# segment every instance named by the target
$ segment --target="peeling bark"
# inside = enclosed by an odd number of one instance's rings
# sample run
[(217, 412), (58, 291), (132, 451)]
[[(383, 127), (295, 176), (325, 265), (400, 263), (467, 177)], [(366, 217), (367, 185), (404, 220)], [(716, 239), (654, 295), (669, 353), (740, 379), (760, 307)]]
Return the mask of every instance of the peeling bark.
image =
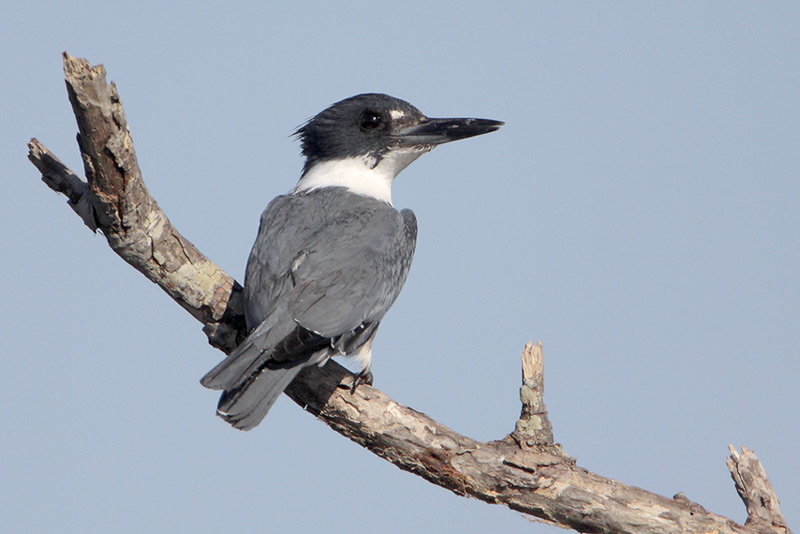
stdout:
[[(541, 346), (528, 345), (523, 355), (522, 413), (513, 433), (500, 440), (482, 443), (460, 434), (421, 413), (397, 403), (379, 390), (363, 384), (351, 395), (352, 374), (334, 362), (304, 370), (287, 389), (287, 394), (298, 404), (338, 432), (395, 465), (455, 493), (506, 506), (543, 522), (583, 532), (624, 533), (790, 533), (781, 514), (777, 497), (754, 453), (743, 448), (741, 456), (733, 450), (728, 462), (738, 490), (749, 512), (746, 526), (710, 512), (680, 494), (671, 499), (592, 473), (578, 466), (553, 440), (552, 428), (544, 402), (543, 356)], [(144, 186), (120, 96), (113, 84), (106, 84), (104, 67), (63, 54), (68, 92), (79, 128), (79, 142), (87, 181), (81, 180), (34, 138), (29, 145), (29, 157), (51, 189), (68, 196), (70, 206), (90, 229), (102, 231), (114, 251), (153, 282), (202, 323), (212, 345), (229, 353), (245, 335), (240, 285), (193, 246), (173, 226)]]

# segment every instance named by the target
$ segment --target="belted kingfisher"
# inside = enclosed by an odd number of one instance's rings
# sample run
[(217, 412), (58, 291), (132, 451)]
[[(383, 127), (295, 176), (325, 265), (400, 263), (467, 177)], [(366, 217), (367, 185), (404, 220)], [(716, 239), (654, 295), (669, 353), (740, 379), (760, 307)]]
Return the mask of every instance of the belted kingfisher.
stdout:
[(406, 280), (416, 244), (417, 224), (412, 210), (397, 211), (392, 205), (391, 188), (394, 178), (414, 160), (437, 145), (494, 131), (505, 123), (486, 119), (429, 119), (408, 102), (383, 94), (362, 94), (340, 101), (315, 116), (294, 133), (301, 142), (305, 163), (300, 181), (290, 193), (276, 197), (262, 214), (260, 228), (247, 264), (244, 290), (246, 323), (249, 335), (232, 353), (201, 379), (202, 386), (223, 391), (216, 413), (237, 429), (248, 430), (259, 424), (281, 393), (304, 367), (325, 364), (332, 355), (353, 356), (362, 368), (353, 385), (371, 381), (370, 368), (373, 342), (381, 320), (395, 301)]

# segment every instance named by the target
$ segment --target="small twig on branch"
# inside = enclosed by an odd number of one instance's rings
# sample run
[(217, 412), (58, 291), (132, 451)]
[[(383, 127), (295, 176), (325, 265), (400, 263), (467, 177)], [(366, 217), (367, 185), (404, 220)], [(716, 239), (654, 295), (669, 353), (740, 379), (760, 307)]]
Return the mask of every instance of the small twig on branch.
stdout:
[[(364, 384), (350, 394), (351, 374), (335, 362), (305, 369), (286, 390), (289, 397), (335, 430), (397, 466), (458, 494), (505, 506), (553, 524), (583, 532), (647, 534), (687, 533), (752, 534), (764, 531), (752, 517), (767, 518), (774, 525), (783, 520), (772, 491), (766, 513), (751, 511), (747, 527), (712, 513), (682, 496), (671, 499), (594, 474), (578, 466), (554, 444), (552, 430), (543, 401), (543, 372), (541, 346), (528, 345), (523, 358), (522, 414), (514, 432), (505, 439), (486, 443), (466, 437), (412, 409), (398, 404), (380, 391)], [(115, 86), (106, 84), (104, 67), (63, 54), (68, 92), (80, 130), (79, 142), (88, 182), (83, 182), (35, 139), (30, 142), (30, 158), (50, 188), (67, 195), (74, 210), (90, 228), (102, 231), (114, 251), (161, 288), (202, 323), (212, 345), (230, 352), (245, 333), (241, 318), (240, 287), (229, 275), (204, 256), (174, 228), (143, 184), (122, 104)], [(748, 475), (743, 475), (740, 492), (747, 503), (753, 496)], [(756, 477), (767, 481), (762, 469)]]
[(522, 355), (522, 385), (520, 389), (520, 398), (522, 405), (521, 414), (511, 435), (522, 447), (534, 447), (551, 452), (556, 452), (563, 454), (559, 446), (555, 444), (552, 425), (550, 421), (544, 401), (544, 360), (542, 342), (540, 341), (535, 345), (531, 342), (527, 343)]
[(729, 445), (730, 455), (726, 461), (737, 490), (746, 507), (748, 516), (745, 526), (751, 526), (766, 532), (773, 532), (777, 534), (787, 534), (791, 533), (782, 514), (778, 497), (760, 461), (754, 452), (742, 446), (741, 455), (733, 445)]
[(92, 195), (88, 184), (70, 170), (66, 166), (35, 138), (29, 142), (29, 159), (42, 174), (42, 179), (52, 190), (65, 195), (68, 199), (68, 204), (83, 221), (85, 225), (93, 231), (99, 229), (92, 201)]

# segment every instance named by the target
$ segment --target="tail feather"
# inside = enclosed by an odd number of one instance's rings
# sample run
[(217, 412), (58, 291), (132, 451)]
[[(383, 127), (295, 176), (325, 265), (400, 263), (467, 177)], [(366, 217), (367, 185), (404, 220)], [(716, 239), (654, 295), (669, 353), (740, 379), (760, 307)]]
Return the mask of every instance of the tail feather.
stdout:
[(276, 316), (270, 315), (261, 322), (236, 349), (204, 376), (200, 382), (205, 387), (216, 390), (228, 390), (241, 385), (246, 380), (269, 358), (274, 344), (292, 330), (297, 325), (292, 321), (286, 324), (279, 324)]
[(332, 348), (331, 340), (301, 326), (293, 320), (281, 323), (273, 317), (261, 322), (240, 345), (201, 379), (201, 384), (210, 389), (223, 390), (217, 409), (217, 414), (237, 429), (248, 430), (258, 425), (283, 391), (304, 367), (324, 363), (336, 350)]
[(224, 389), (218, 404), (217, 414), (237, 429), (250, 430), (261, 422), (277, 399), (304, 367), (324, 363), (330, 356), (333, 349), (325, 348), (312, 353), (294, 362), (283, 362), (282, 366), (267, 366), (265, 352), (245, 342), (201, 379), (201, 384), (211, 389)]
[(229, 355), (203, 377), (199, 382), (206, 388), (217, 390), (230, 389), (238, 385), (249, 376), (258, 360), (263, 356), (264, 352), (253, 346), (249, 339), (247, 339)]
[(254, 379), (245, 381), (240, 387), (224, 391), (220, 399), (217, 409), (217, 414), (234, 427), (241, 430), (250, 430), (261, 422), (277, 399), (304, 366), (299, 365), (295, 367), (261, 371)]

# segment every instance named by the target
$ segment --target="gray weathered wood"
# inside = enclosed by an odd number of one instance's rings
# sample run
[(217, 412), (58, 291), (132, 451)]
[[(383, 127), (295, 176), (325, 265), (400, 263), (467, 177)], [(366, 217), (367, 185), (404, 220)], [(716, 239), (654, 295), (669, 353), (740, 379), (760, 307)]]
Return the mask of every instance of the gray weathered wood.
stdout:
[[(554, 446), (553, 430), (544, 401), (544, 365), (543, 348), (541, 341), (535, 345), (530, 341), (526, 346), (522, 355), (522, 385), (520, 389), (520, 398), (522, 405), (521, 414), (511, 435), (522, 447), (533, 447), (546, 448)], [(553, 451), (559, 454), (564, 454), (560, 451)]]
[[(287, 389), (289, 397), (338, 432), (389, 461), (455, 493), (503, 505), (549, 523), (583, 532), (626, 533), (723, 533), (790, 532), (782, 522), (777, 497), (771, 500), (768, 513), (748, 502), (761, 493), (739, 489), (751, 515), (746, 527), (709, 511), (680, 495), (670, 499), (590, 472), (578, 466), (553, 442), (552, 429), (543, 400), (543, 372), (541, 347), (528, 346), (523, 357), (522, 415), (514, 433), (498, 441), (480, 442), (461, 435), (421, 413), (397, 403), (377, 389), (363, 385), (350, 394), (352, 375), (333, 361), (322, 368), (307, 368)], [(87, 181), (80, 179), (34, 138), (29, 145), (29, 158), (40, 171), (46, 184), (69, 198), (70, 204), (86, 225), (103, 233), (114, 251), (161, 288), (202, 323), (211, 343), (225, 352), (232, 350), (244, 334), (240, 301), (241, 286), (178, 233), (150, 195), (143, 182), (117, 87), (106, 84), (104, 67), (63, 54), (68, 92), (80, 131), (79, 140)], [(731, 468), (738, 488), (771, 487), (762, 469), (745, 469), (737, 458)], [(756, 456), (746, 450), (748, 461)]]
[(779, 501), (774, 488), (768, 478), (762, 464), (753, 451), (743, 447), (741, 454), (731, 445), (729, 445), (730, 454), (727, 463), (736, 487), (737, 491), (745, 504), (748, 515), (746, 525), (767, 532), (786, 533), (791, 532), (781, 511)]

